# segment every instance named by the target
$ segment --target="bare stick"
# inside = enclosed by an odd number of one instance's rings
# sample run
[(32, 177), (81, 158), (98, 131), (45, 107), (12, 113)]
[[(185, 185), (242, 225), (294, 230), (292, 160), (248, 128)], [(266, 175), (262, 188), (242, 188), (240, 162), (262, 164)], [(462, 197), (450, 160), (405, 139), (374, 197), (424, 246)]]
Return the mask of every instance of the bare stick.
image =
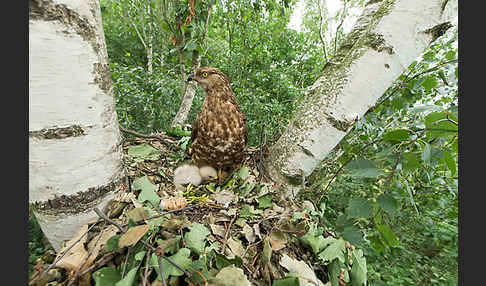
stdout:
[(153, 139), (157, 139), (158, 140), (170, 148), (175, 148), (173, 149), (178, 150), (181, 148), (175, 144), (176, 143), (170, 141), (167, 139), (160, 136), (154, 135), (149, 135), (143, 134), (130, 130), (128, 130), (124, 128), (121, 126), (119, 126), (119, 129), (124, 132), (135, 136), (137, 137)]
[(95, 206), (94, 210), (98, 216), (99, 216), (109, 223), (115, 226), (123, 233), (127, 232), (126, 231), (123, 227), (114, 221), (109, 218), (102, 212), (97, 208)]
[[(95, 212), (102, 218), (109, 223), (114, 225), (118, 228), (119, 228), (122, 233), (125, 233), (126, 231), (122, 226), (110, 219), (103, 213), (99, 210), (100, 209), (94, 208)], [(163, 258), (170, 263), (175, 267), (186, 274), (189, 277), (193, 276), (169, 258), (164, 256), (161, 257)], [(142, 240), (139, 241), (146, 246), (151, 250), (154, 252), (157, 251), (155, 250), (157, 249), (148, 243)]]
[(158, 259), (159, 269), (160, 273), (163, 286), (166, 286), (165, 277), (165, 275), (163, 271), (162, 261), (162, 257), (164, 256), (161, 255), (157, 255)]
[(146, 286), (147, 280), (148, 275), (149, 261), (151, 254), (151, 249), (149, 249), (147, 255), (146, 260), (146, 264), (144, 273), (143, 282), (142, 286)]
[(122, 280), (125, 274), (127, 264), (129, 255), (130, 255), (131, 248), (129, 247), (127, 251), (126, 257), (123, 267), (121, 276)]

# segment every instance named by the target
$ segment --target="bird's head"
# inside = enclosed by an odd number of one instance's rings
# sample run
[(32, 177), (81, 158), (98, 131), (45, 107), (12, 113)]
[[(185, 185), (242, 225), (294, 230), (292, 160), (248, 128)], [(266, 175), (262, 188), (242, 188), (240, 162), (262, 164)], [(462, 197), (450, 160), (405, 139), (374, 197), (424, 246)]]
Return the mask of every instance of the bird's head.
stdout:
[(188, 77), (187, 81), (196, 81), (202, 86), (204, 90), (214, 89), (220, 86), (229, 86), (229, 78), (222, 72), (219, 69), (211, 67), (204, 67), (196, 69), (195, 73)]

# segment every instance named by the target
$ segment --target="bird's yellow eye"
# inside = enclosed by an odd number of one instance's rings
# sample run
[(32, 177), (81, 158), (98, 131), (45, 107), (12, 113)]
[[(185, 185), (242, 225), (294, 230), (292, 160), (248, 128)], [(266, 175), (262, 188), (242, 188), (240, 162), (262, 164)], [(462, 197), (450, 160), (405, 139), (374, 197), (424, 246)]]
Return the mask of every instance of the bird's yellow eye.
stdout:
[(208, 74), (207, 72), (203, 72), (202, 75), (202, 77), (206, 78)]

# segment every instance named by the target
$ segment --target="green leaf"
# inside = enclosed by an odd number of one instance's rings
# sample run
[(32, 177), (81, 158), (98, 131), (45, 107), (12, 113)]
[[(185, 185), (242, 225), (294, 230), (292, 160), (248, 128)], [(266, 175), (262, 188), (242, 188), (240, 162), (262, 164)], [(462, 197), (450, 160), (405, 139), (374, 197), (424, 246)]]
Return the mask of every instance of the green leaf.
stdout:
[(426, 143), (425, 144), (424, 149), (422, 151), (422, 155), (421, 157), (424, 162), (429, 163), (430, 163), (431, 153), (431, 148), (430, 144)]
[(449, 51), (445, 54), (445, 58), (448, 60), (452, 60), (456, 59), (456, 51), (452, 50), (450, 51)]
[(381, 194), (381, 195), (377, 197), (377, 202), (380, 207), (391, 216), (394, 216), (398, 208), (398, 201), (392, 196), (388, 194)]
[(383, 140), (392, 142), (393, 143), (397, 143), (402, 142), (408, 140), (411, 134), (411, 133), (409, 130), (405, 129), (398, 129), (387, 132), (382, 136)]
[(436, 77), (432, 76), (427, 76), (423, 82), (422, 81), (422, 85), (426, 91), (429, 91), (436, 87), (438, 84)]
[(353, 198), (349, 200), (348, 208), (347, 210), (348, 218), (367, 218), (372, 216), (373, 212), (373, 203), (370, 201), (360, 197), (358, 198)]
[(296, 277), (289, 276), (282, 279), (276, 280), (273, 281), (272, 286), (300, 286), (299, 279)]
[(110, 267), (104, 267), (92, 273), (92, 276), (96, 286), (115, 286), (115, 283), (119, 281), (121, 279), (121, 275), (120, 271), (114, 268)]
[(344, 239), (354, 245), (358, 245), (362, 240), (362, 236), (361, 232), (357, 227), (353, 226), (347, 226), (349, 227), (345, 227), (343, 232), (342, 235)]
[(354, 249), (351, 253), (351, 257), (353, 261), (353, 263), (352, 268), (350, 273), (351, 281), (351, 286), (360, 286), (366, 283), (367, 277), (367, 273), (366, 260), (364, 256), (363, 258), (363, 251), (359, 249), (359, 250)]
[(329, 237), (325, 238), (321, 235), (317, 236), (314, 236), (310, 231), (303, 236), (299, 238), (305, 244), (309, 245), (312, 249), (314, 254), (318, 254), (320, 252), (327, 246), (331, 243), (337, 240), (333, 237)]
[(240, 217), (247, 218), (252, 218), (256, 215), (262, 214), (264, 212), (261, 210), (255, 209), (253, 205), (250, 205), (246, 204), (242, 206), (240, 213)]
[(140, 144), (142, 145), (129, 146), (128, 149), (128, 155), (134, 158), (135, 161), (138, 162), (146, 160), (157, 160), (161, 154), (161, 152), (153, 147), (149, 145), (145, 144)]
[(383, 171), (377, 168), (376, 167), (374, 162), (369, 160), (356, 159), (347, 164), (346, 168), (351, 172), (351, 176), (358, 178), (375, 178), (384, 173), (383, 172)]
[(120, 236), (121, 235), (114, 235), (108, 239), (105, 247), (108, 252), (117, 250), (119, 249), (118, 244)]
[(435, 105), (420, 105), (422, 106), (417, 106), (411, 109), (410, 112), (413, 113), (417, 114), (420, 113), (427, 112), (442, 111), (442, 107)]
[(334, 241), (321, 252), (319, 253), (318, 257), (322, 260), (331, 262), (333, 260), (337, 258), (338, 259), (342, 262), (344, 263), (345, 259), (344, 256), (345, 246), (345, 242), (343, 239), (339, 239)]
[(385, 251), (386, 249), (386, 247), (378, 236), (374, 235), (373, 236), (369, 236), (368, 239), (370, 242), (370, 244), (375, 251), (379, 254)]
[(446, 151), (443, 152), (444, 156), (444, 161), (451, 173), (454, 178), (457, 174), (457, 165), (455, 161), (454, 157), (450, 152)]
[(143, 259), (146, 253), (146, 251), (141, 251), (137, 253), (136, 253), (134, 257), (136, 259), (134, 260), (141, 261)]
[(203, 225), (199, 223), (192, 223), (191, 227), (189, 232), (185, 233), (184, 238), (184, 240), (187, 246), (196, 253), (199, 254), (203, 253), (206, 242), (205, 243), (206, 238), (210, 233), (209, 229), (207, 228)]
[(249, 168), (247, 166), (243, 166), (238, 172), (238, 177), (243, 180), (245, 180), (249, 175)]
[(431, 138), (443, 137), (447, 137), (456, 135), (458, 131), (458, 126), (451, 122), (447, 120), (447, 117), (453, 121), (458, 122), (457, 117), (451, 114), (444, 112), (432, 112), (425, 117), (425, 125), (427, 129), (427, 136)]
[(259, 204), (258, 208), (259, 208), (263, 209), (268, 208), (272, 206), (272, 202), (273, 196), (271, 194), (267, 194), (258, 198), (257, 200)]
[(346, 276), (347, 275), (347, 271), (346, 267), (343, 262), (342, 263), (339, 259), (335, 259), (329, 266), (329, 280), (331, 281), (331, 285), (334, 286), (340, 286), (339, 280), (341, 273), (341, 269), (344, 269), (345, 275)]
[(402, 165), (404, 170), (415, 170), (419, 167), (420, 167), (421, 162), (420, 159), (420, 155), (415, 153), (409, 152), (404, 152), (402, 155), (402, 160), (401, 158)]
[(134, 190), (141, 190), (141, 191), (138, 197), (138, 201), (141, 202), (148, 201), (154, 206), (158, 206), (161, 199), (155, 191), (155, 187), (153, 185), (149, 180), (147, 176), (144, 176), (139, 178), (134, 181), (132, 186)]
[(225, 256), (218, 253), (216, 253), (215, 256), (216, 267), (217, 269), (221, 269), (230, 265), (234, 265), (238, 267), (242, 266), (243, 262), (241, 258), (239, 256), (235, 255), (236, 256), (232, 259), (229, 259)]
[(389, 247), (393, 247), (398, 246), (398, 239), (395, 235), (391, 229), (388, 225), (377, 225), (377, 229), (383, 239), (383, 240)]
[(137, 272), (140, 264), (137, 265), (137, 266), (133, 268), (129, 271), (128, 272), (124, 278), (116, 283), (115, 286), (131, 286), (133, 285), (135, 281), (137, 276)]
[[(184, 269), (186, 269), (192, 264), (192, 260), (190, 258), (190, 250), (187, 248), (182, 248), (176, 253), (168, 258), (172, 260), (177, 264)], [(164, 259), (162, 259), (162, 266), (164, 273), (165, 280), (172, 276), (181, 276), (185, 274), (183, 272), (168, 262)], [(150, 265), (154, 268), (158, 275), (157, 279), (161, 281), (161, 276), (158, 263), (158, 258), (156, 254), (152, 252), (152, 256), (150, 260)]]

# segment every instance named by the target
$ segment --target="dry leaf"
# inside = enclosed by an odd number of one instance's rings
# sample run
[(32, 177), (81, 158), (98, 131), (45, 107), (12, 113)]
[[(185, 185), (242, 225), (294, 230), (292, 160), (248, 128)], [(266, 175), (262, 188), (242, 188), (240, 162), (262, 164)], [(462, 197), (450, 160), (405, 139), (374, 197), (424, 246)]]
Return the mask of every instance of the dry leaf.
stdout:
[[(78, 233), (69, 241), (65, 245), (62, 249), (58, 252), (57, 257), (73, 244), (76, 243), (57, 264), (57, 266), (61, 267), (69, 271), (77, 270), (80, 265), (84, 262), (88, 254), (84, 246), (87, 238), (87, 235), (81, 238), (80, 237), (84, 235), (88, 229), (88, 224), (84, 224), (80, 229)], [(79, 238), (81, 241), (76, 242)]]
[(88, 251), (91, 251), (92, 253), (88, 260), (86, 264), (83, 268), (86, 268), (90, 266), (98, 255), (101, 249), (112, 236), (116, 235), (117, 231), (118, 233), (118, 228), (113, 225), (109, 225), (107, 228), (103, 229), (101, 233), (97, 236), (92, 239), (88, 244)]
[(277, 251), (285, 247), (287, 242), (287, 239), (284, 233), (277, 231), (273, 231), (270, 233), (269, 240), (272, 250)]
[(127, 217), (132, 219), (134, 222), (138, 222), (143, 220), (147, 218), (149, 215), (147, 210), (142, 207), (138, 207), (131, 210), (126, 213)]
[(249, 243), (253, 243), (256, 239), (256, 236), (254, 232), (254, 229), (247, 224), (244, 224), (242, 232), (243, 232), (245, 237)]
[(131, 228), (125, 233), (120, 236), (118, 246), (121, 248), (128, 246), (131, 246), (137, 243), (149, 229), (149, 225), (139, 225), (141, 226), (136, 226)]
[(209, 225), (214, 235), (217, 235), (221, 237), (224, 237), (225, 233), (225, 229), (224, 226), (213, 224), (211, 224)]

